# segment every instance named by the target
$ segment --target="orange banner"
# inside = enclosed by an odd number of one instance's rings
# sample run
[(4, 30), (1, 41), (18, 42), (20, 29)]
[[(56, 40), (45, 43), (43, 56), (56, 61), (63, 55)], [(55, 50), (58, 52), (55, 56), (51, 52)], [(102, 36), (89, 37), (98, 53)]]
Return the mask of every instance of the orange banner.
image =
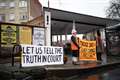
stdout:
[(79, 60), (91, 60), (96, 61), (97, 60), (96, 55), (96, 41), (90, 41), (84, 40), (80, 40), (80, 53)]

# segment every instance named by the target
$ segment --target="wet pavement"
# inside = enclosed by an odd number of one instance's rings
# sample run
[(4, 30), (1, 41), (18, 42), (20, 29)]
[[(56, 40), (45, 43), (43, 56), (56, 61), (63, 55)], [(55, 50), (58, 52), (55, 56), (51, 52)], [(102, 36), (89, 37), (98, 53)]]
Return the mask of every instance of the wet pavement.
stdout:
[(120, 57), (107, 57), (107, 58), (106, 60), (106, 56), (103, 55), (102, 60), (104, 61), (100, 62), (94, 61), (79, 62), (79, 64), (77, 65), (72, 65), (70, 61), (70, 60), (64, 65), (49, 66), (45, 67), (46, 69), (47, 71), (48, 69), (48, 75), (50, 76), (47, 76), (46, 80), (120, 80)]
[(93, 74), (87, 75), (81, 75), (83, 76), (78, 75), (64, 79), (65, 80), (120, 80), (120, 69), (113, 69), (115, 70), (110, 70), (106, 72), (102, 73)]
[(81, 74), (79, 71), (76, 75), (72, 75), (68, 77), (65, 76), (67, 75), (75, 72), (73, 71), (75, 70), (71, 70), (71, 72), (64, 73), (65, 77), (64, 75), (64, 77), (59, 74), (62, 74), (60, 71), (58, 75), (57, 72), (55, 76), (55, 74), (53, 74), (45, 79), (46, 80), (120, 80), (120, 65), (118, 66), (114, 66), (114, 70), (113, 68), (105, 69), (104, 68), (99, 70), (96, 69), (94, 70), (81, 71)]
[[(21, 78), (25, 77), (29, 78), (30, 77), (31, 79), (26, 79), (29, 80), (120, 80), (120, 62), (118, 58), (117, 59), (113, 59), (111, 58), (110, 60), (106, 61), (106, 60), (102, 62), (92, 61), (80, 62), (76, 65), (74, 65), (70, 63), (65, 64), (61, 65), (42, 66), (40, 67), (23, 68), (21, 68), (19, 67), (19, 63), (16, 63), (14, 67), (11, 66), (11, 63), (5, 64), (0, 64), (0, 80), (1, 80), (1, 77), (4, 76), (2, 79), (7, 80), (24, 80)], [(32, 79), (32, 78), (36, 77), (37, 74), (38, 79)], [(8, 75), (7, 77), (9, 78), (5, 79), (6, 77), (6, 75)], [(19, 78), (20, 79), (15, 79), (15, 78)]]
[(100, 63), (96, 62), (87, 62), (83, 64), (73, 65), (71, 64), (70, 66), (70, 64), (58, 66), (59, 65), (52, 67), (54, 66), (47, 66), (46, 68), (47, 72), (47, 76), (48, 75), (46, 80), (110, 80), (108, 79), (104, 79), (108, 77), (103, 77), (110, 73), (111, 71), (110, 75), (111, 74), (117, 73), (117, 70), (116, 72), (112, 70), (119, 69), (120, 67), (120, 63), (108, 63), (104, 64), (99, 62)]

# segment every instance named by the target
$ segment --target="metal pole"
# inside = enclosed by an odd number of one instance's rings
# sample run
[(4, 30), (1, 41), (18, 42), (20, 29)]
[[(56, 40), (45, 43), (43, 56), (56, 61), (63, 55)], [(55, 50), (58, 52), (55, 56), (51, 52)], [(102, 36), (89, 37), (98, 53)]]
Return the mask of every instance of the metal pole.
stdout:
[[(11, 53), (12, 57), (12, 68), (14, 65), (14, 56), (13, 52)], [(14, 51), (14, 50), (13, 49), (13, 51)]]
[(2, 53), (1, 46), (1, 22), (0, 25), (0, 55)]
[(107, 37), (106, 27), (105, 29), (105, 33), (106, 45), (106, 54), (108, 55), (109, 52), (108, 47), (109, 46), (107, 40), (108, 40)]
[(48, 10), (50, 6), (50, 4), (49, 0), (48, 1)]

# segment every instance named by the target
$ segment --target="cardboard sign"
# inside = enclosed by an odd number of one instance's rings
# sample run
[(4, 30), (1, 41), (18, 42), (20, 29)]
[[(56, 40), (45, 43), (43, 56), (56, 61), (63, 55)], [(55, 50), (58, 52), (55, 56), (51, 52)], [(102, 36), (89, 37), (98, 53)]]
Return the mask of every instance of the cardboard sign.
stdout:
[(20, 27), (19, 30), (19, 35), (20, 43), (23, 44), (31, 44), (32, 42), (32, 28), (30, 27)]
[(43, 28), (33, 28), (34, 32), (33, 30), (33, 45), (44, 46), (45, 44), (45, 32)]
[(3, 43), (7, 45), (7, 44), (12, 45), (14, 43), (16, 43), (16, 26), (14, 25), (1, 25), (1, 43)]
[(80, 57), (79, 55), (80, 60), (97, 60), (96, 55), (96, 41), (90, 41), (84, 40), (80, 40)]
[(22, 54), (21, 59), (22, 57), (21, 61), (22, 59), (21, 63), (22, 61), (22, 67), (28, 67), (35, 66), (50, 65), (63, 64), (63, 48), (62, 47), (58, 47), (44, 46), (29, 45), (22, 45)]

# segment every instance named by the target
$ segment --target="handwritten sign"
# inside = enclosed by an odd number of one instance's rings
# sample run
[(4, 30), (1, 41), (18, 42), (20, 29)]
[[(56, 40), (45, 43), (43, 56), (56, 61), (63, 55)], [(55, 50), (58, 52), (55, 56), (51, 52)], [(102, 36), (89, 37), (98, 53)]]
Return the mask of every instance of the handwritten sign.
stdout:
[(14, 25), (1, 25), (1, 31), (2, 29), (1, 34), (1, 43), (9, 44), (16, 43), (16, 26)]
[(80, 60), (97, 60), (96, 55), (96, 41), (90, 41), (84, 40), (80, 40), (80, 57), (79, 55)]
[(19, 40), (21, 44), (31, 44), (32, 42), (32, 28), (30, 27), (20, 27), (19, 30)]
[(44, 46), (45, 44), (45, 33), (43, 32), (45, 32), (43, 28), (33, 28), (34, 32), (33, 30), (33, 45), (35, 45)]

